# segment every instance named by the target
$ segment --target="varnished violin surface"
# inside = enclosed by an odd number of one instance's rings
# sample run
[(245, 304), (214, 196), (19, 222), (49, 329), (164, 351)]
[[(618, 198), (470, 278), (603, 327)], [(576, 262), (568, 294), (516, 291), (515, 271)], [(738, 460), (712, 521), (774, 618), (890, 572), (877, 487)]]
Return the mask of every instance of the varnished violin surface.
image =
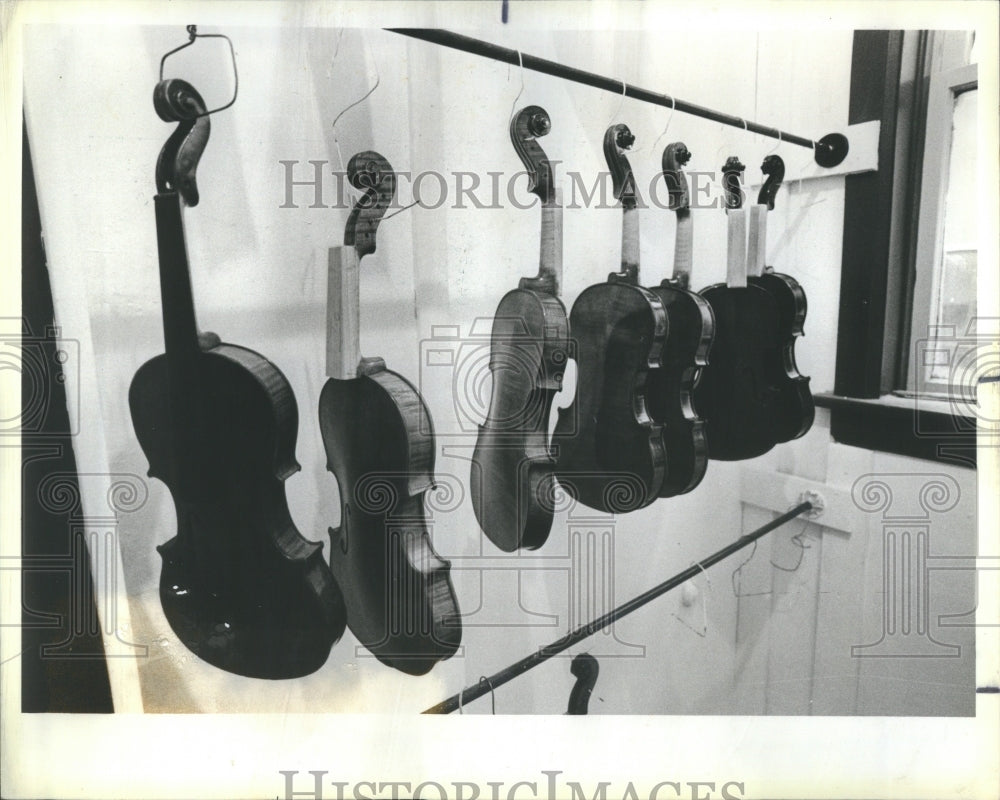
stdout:
[(340, 492), (341, 524), (331, 531), (331, 567), (343, 591), (347, 606), (349, 627), (362, 644), (383, 663), (408, 674), (421, 675), (457, 651), (462, 633), (460, 614), (449, 574), (450, 563), (438, 556), (431, 544), (424, 507), (425, 493), (434, 487), (434, 434), (429, 412), (414, 385), (387, 367), (381, 358), (360, 358), (357, 327), (359, 299), (358, 268), (361, 257), (375, 251), (375, 232), (395, 191), (396, 178), (389, 163), (378, 153), (367, 151), (355, 155), (347, 165), (350, 183), (366, 193), (352, 210), (345, 233), (345, 246), (337, 251), (338, 264), (331, 260), (329, 297), (331, 321), (328, 331), (328, 367), (330, 374), (320, 396), (319, 420), (330, 471), (334, 472)]
[(667, 457), (662, 442), (662, 427), (648, 415), (645, 395), (649, 372), (660, 368), (660, 360), (668, 330), (667, 313), (658, 296), (639, 285), (638, 220), (634, 179), (623, 150), (635, 140), (626, 125), (612, 125), (605, 134), (604, 150), (623, 209), (622, 271), (610, 274), (607, 283), (589, 287), (578, 296), (569, 316), (579, 374), (575, 401), (560, 412), (552, 443), (557, 447), (557, 479), (578, 502), (607, 513), (632, 511), (652, 503), (659, 495), (665, 478)]
[[(767, 360), (773, 374), (771, 378), (778, 392), (774, 405), (773, 430), (776, 443), (786, 442), (804, 435), (812, 425), (815, 413), (813, 400), (809, 387), (809, 377), (800, 374), (796, 365), (794, 349), (796, 339), (802, 335), (807, 311), (807, 298), (804, 290), (796, 279), (787, 274), (775, 272), (772, 268), (764, 266), (765, 226), (762, 219), (761, 246), (759, 257), (760, 274), (748, 276), (748, 282), (764, 289), (773, 297), (778, 306), (780, 352)], [(758, 197), (758, 204), (773, 211), (776, 194), (784, 178), (784, 163), (778, 155), (768, 155), (761, 168), (766, 177)], [(768, 212), (761, 208), (763, 216)]]
[[(696, 406), (705, 420), (710, 459), (737, 460), (755, 457), (767, 452), (774, 446), (773, 423), (778, 392), (774, 382), (774, 355), (782, 349), (777, 304), (772, 295), (761, 287), (747, 283), (745, 243), (740, 232), (734, 238), (731, 231), (729, 250), (730, 265), (727, 283), (711, 285), (698, 293), (712, 306), (716, 324), (710, 364), (705, 367), (695, 391)], [(742, 214), (739, 174), (745, 167), (732, 157), (723, 168), (727, 207), (737, 214)]]
[(561, 211), (557, 200), (552, 167), (535, 138), (550, 132), (550, 117), (540, 106), (526, 106), (510, 121), (511, 138), (531, 178), (530, 190), (541, 200), (543, 214), (539, 275), (520, 279), (519, 287), (505, 294), (495, 312), (491, 340), (490, 368), (494, 387), (486, 420), (479, 429), (470, 478), (472, 504), (479, 524), (487, 537), (503, 551), (538, 548), (546, 541), (552, 524), (555, 462), (549, 447), (548, 426), (553, 397), (560, 390), (567, 359), (569, 326), (565, 309), (558, 296), (561, 277)]
[(219, 668), (244, 676), (277, 679), (303, 676), (320, 668), (344, 630), (346, 613), (340, 591), (322, 555), (322, 545), (302, 538), (289, 515), (283, 481), (299, 469), (294, 454), (298, 420), (295, 398), (285, 377), (270, 361), (252, 350), (223, 342), (214, 334), (197, 332), (181, 214), (183, 204), (198, 204), (195, 169), (208, 138), (209, 122), (202, 99), (192, 85), (177, 79), (159, 83), (153, 101), (162, 120), (181, 123), (159, 153), (155, 205), (166, 352), (140, 367), (128, 391), (133, 428), (150, 464), (149, 475), (163, 481), (171, 491), (177, 514), (177, 535), (158, 548), (163, 560), (159, 593), (165, 617), (181, 641), (196, 655)]
[(715, 320), (711, 305), (703, 297), (689, 289), (693, 244), (688, 187), (682, 168), (690, 158), (690, 153), (682, 142), (669, 144), (663, 153), (662, 166), (670, 197), (670, 207), (677, 213), (677, 228), (673, 274), (651, 290), (659, 297), (667, 313), (670, 333), (665, 342), (660, 369), (650, 371), (647, 384), (647, 400), (650, 416), (663, 426), (663, 440), (667, 458), (667, 469), (660, 496), (667, 497), (689, 492), (699, 484), (707, 470), (708, 452), (704, 423), (695, 407), (694, 389), (706, 364), (715, 334)]

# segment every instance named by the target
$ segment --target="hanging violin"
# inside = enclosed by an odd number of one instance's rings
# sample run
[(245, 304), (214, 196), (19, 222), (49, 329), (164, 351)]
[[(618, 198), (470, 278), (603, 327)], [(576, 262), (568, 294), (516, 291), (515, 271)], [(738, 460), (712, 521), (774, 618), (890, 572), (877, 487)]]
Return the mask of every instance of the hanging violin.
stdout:
[(746, 168), (734, 156), (722, 167), (728, 226), (726, 283), (709, 286), (700, 292), (712, 308), (716, 323), (711, 362), (704, 368), (695, 392), (696, 405), (706, 423), (709, 458), (724, 460), (738, 460), (755, 457), (767, 452), (774, 446), (773, 423), (777, 390), (774, 384), (774, 358), (782, 351), (777, 303), (769, 292), (747, 280), (746, 211), (742, 206), (742, 191), (738, 176)]
[(559, 298), (562, 270), (562, 209), (557, 199), (553, 168), (536, 139), (549, 133), (552, 124), (546, 111), (538, 106), (527, 106), (511, 120), (510, 138), (530, 177), (529, 190), (540, 199), (542, 211), (541, 246), (538, 276), (521, 278), (517, 288), (503, 296), (495, 312), (491, 340), (490, 368), (494, 381), (487, 421), (480, 427), (473, 457), (471, 492), (473, 508), (483, 532), (501, 549), (508, 552), (539, 547), (546, 541), (552, 524), (555, 462), (548, 445), (549, 416), (554, 395), (560, 390), (567, 359), (569, 328), (565, 309)]
[(796, 279), (786, 274), (775, 272), (772, 267), (766, 265), (766, 219), (768, 211), (773, 210), (776, 194), (782, 183), (785, 169), (782, 159), (776, 155), (767, 155), (760, 168), (766, 177), (758, 195), (757, 205), (751, 207), (751, 222), (749, 251), (748, 282), (767, 290), (778, 303), (780, 354), (772, 354), (767, 363), (772, 370), (770, 378), (777, 389), (772, 420), (774, 438), (778, 444), (803, 436), (812, 425), (815, 413), (813, 400), (809, 387), (809, 377), (801, 375), (797, 368), (794, 351), (796, 338), (803, 335), (804, 322), (807, 312), (807, 299), (804, 291)]
[(667, 473), (659, 496), (666, 497), (689, 492), (699, 484), (707, 469), (708, 451), (703, 422), (695, 408), (693, 393), (702, 369), (707, 363), (715, 332), (715, 321), (711, 306), (703, 297), (689, 289), (693, 247), (693, 229), (687, 180), (682, 170), (692, 156), (683, 142), (667, 145), (662, 157), (662, 171), (668, 187), (670, 208), (676, 212), (677, 224), (672, 277), (663, 280), (659, 286), (650, 288), (662, 301), (668, 316), (670, 334), (665, 343), (660, 368), (650, 372), (647, 384), (647, 400), (650, 416), (663, 426), (663, 442), (667, 457)]
[(424, 494), (434, 486), (434, 440), (431, 416), (418, 391), (409, 381), (387, 368), (382, 357), (361, 358), (359, 338), (360, 302), (359, 271), (360, 259), (376, 250), (376, 230), (395, 193), (396, 177), (389, 162), (377, 152), (365, 151), (351, 157), (346, 171), (352, 186), (364, 192), (347, 219), (343, 247), (330, 250), (328, 299), (327, 370), (330, 377), (322, 389), (319, 405), (319, 421), (330, 472), (334, 472), (340, 492), (341, 524), (331, 530), (331, 567), (342, 588), (348, 609), (348, 626), (361, 643), (383, 663), (408, 674), (421, 675), (457, 651), (462, 633), (460, 614), (449, 574), (450, 565), (432, 547), (424, 514)]
[(653, 503), (662, 489), (667, 467), (661, 428), (648, 414), (645, 396), (648, 374), (660, 368), (660, 359), (668, 332), (668, 316), (659, 297), (639, 285), (639, 237), (637, 195), (633, 173), (624, 152), (635, 140), (626, 124), (609, 126), (604, 138), (604, 152), (613, 178), (614, 192), (623, 209), (621, 272), (610, 274), (607, 283), (589, 287), (579, 295), (570, 312), (570, 327), (576, 347), (578, 375), (575, 401), (560, 411), (552, 443), (557, 446), (557, 477), (561, 485), (580, 502), (605, 513), (628, 512)]
[(304, 539), (290, 518), (283, 481), (299, 469), (294, 453), (298, 421), (295, 398), (285, 376), (266, 358), (249, 349), (221, 342), (217, 335), (197, 330), (182, 216), (183, 205), (196, 206), (199, 199), (195, 173), (211, 129), (202, 97), (188, 82), (175, 79), (159, 82), (154, 93), (154, 107), (163, 121), (180, 123), (161, 150), (156, 167), (155, 205), (165, 351), (139, 368), (128, 391), (134, 430), (150, 465), (149, 474), (168, 485), (176, 508), (177, 535), (158, 548), (161, 557), (160, 598), (165, 616), (182, 643), (202, 659), (226, 671), (255, 678), (291, 678), (306, 675), (321, 667), (344, 630), (346, 614), (342, 595), (322, 555), (322, 544)]

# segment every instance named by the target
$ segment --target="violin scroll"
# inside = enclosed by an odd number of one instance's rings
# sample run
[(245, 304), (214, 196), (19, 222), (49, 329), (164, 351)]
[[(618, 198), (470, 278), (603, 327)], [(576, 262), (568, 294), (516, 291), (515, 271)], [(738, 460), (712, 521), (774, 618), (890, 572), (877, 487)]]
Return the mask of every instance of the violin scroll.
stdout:
[(613, 179), (613, 188), (615, 197), (627, 208), (635, 207), (637, 200), (636, 186), (633, 173), (625, 151), (631, 148), (635, 141), (635, 136), (626, 124), (620, 123), (611, 126), (606, 130), (603, 146), (606, 160)]
[(745, 170), (745, 166), (735, 155), (727, 159), (722, 169), (723, 177), (722, 181), (725, 197), (725, 206), (726, 210), (742, 208), (744, 196), (741, 186), (741, 175)]
[(385, 157), (374, 151), (362, 151), (352, 156), (347, 167), (347, 175), (351, 185), (364, 193), (352, 210), (345, 228), (344, 243), (348, 246), (354, 246), (359, 259), (376, 251), (377, 228), (395, 195), (397, 179), (392, 167)]
[(785, 172), (784, 161), (778, 155), (767, 155), (762, 163), (761, 170), (766, 177), (758, 196), (758, 204), (767, 206), (768, 210), (773, 210), (776, 194), (782, 184)]
[(675, 142), (670, 144), (665, 148), (662, 158), (662, 170), (667, 186), (669, 194), (669, 208), (674, 211), (688, 209), (690, 205), (689, 188), (683, 169), (691, 158), (691, 153), (683, 142)]
[(570, 670), (576, 681), (571, 692), (568, 704), (567, 715), (586, 715), (588, 711), (589, 701), (599, 674), (599, 664), (596, 658), (588, 653), (579, 653), (572, 661)]
[(180, 123), (162, 147), (156, 165), (156, 177), (157, 191), (161, 194), (176, 190), (188, 206), (196, 206), (200, 200), (195, 174), (202, 155), (206, 147), (210, 132), (209, 117), (205, 115), (205, 103), (196, 89), (186, 81), (179, 79), (168, 79), (158, 83), (154, 90), (153, 99), (155, 110), (163, 121)]
[(555, 184), (552, 166), (536, 139), (546, 135), (551, 131), (551, 120), (545, 109), (536, 105), (531, 105), (520, 110), (510, 122), (510, 136), (515, 149), (529, 176), (529, 191), (539, 197), (543, 204), (549, 204), (555, 201)]

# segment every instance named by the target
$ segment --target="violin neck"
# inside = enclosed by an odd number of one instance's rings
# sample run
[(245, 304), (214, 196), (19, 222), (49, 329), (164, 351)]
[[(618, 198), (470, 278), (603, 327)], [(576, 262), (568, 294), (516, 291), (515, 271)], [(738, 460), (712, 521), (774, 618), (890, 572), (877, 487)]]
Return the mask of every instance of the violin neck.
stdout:
[(360, 347), (360, 301), (359, 260), (355, 246), (346, 245), (329, 249), (328, 262), (327, 337), (327, 373), (329, 377), (343, 380), (356, 378), (361, 360)]
[(749, 209), (749, 236), (747, 264), (747, 275), (754, 277), (762, 275), (765, 267), (766, 253), (766, 237), (767, 205), (755, 204)]
[(741, 208), (727, 210), (727, 285), (736, 288), (747, 287), (747, 255), (746, 246), (747, 218), (746, 209)]
[(183, 224), (181, 198), (175, 191), (155, 195), (154, 200), (156, 222), (165, 350), (169, 359), (177, 364), (193, 358), (199, 353), (199, 341)]
[(621, 276), (633, 282), (638, 283), (640, 250), (639, 241), (639, 221), (638, 206), (634, 204), (624, 204), (623, 209), (623, 217), (621, 263)]
[(561, 293), (563, 242), (563, 210), (560, 202), (557, 198), (542, 205), (539, 270), (538, 275), (532, 278), (523, 278), (519, 284), (520, 288), (543, 292), (556, 296)]
[(693, 263), (693, 220), (689, 208), (678, 208), (676, 212), (677, 223), (673, 272), (673, 278), (684, 288), (688, 287)]

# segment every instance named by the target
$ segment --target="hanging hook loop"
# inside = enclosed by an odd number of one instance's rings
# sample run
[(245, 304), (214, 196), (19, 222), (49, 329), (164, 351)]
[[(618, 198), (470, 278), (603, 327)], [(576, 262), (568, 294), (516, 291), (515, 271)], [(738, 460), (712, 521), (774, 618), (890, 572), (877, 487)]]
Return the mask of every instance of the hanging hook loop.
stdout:
[(198, 114), (196, 118), (209, 116), (232, 106), (238, 97), (239, 79), (235, 51), (231, 39), (223, 34), (198, 34), (196, 25), (187, 25), (186, 30), (189, 36), (189, 41), (169, 51), (163, 55), (160, 62), (159, 77), (160, 84), (164, 82), (164, 66), (167, 59), (178, 52), (192, 45), (197, 38), (220, 38), (225, 40), (229, 48), (233, 68), (234, 80), (234, 93), (229, 102), (214, 109), (208, 110)]

